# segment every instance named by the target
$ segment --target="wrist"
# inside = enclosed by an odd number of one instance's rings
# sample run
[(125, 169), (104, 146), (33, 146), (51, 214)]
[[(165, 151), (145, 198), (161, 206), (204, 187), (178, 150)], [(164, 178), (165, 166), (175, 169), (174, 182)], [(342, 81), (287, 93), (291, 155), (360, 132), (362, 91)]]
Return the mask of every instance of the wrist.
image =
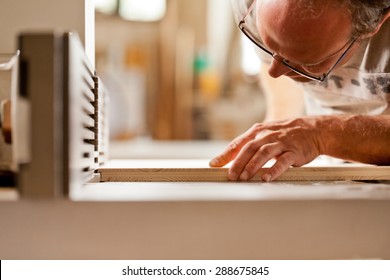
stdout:
[(345, 122), (348, 116), (340, 115), (334, 115), (330, 116), (320, 116), (316, 118), (315, 126), (317, 133), (316, 132), (317, 137), (319, 153), (320, 155), (337, 156), (340, 151), (341, 144), (345, 139), (347, 135), (343, 135), (343, 131), (345, 131)]

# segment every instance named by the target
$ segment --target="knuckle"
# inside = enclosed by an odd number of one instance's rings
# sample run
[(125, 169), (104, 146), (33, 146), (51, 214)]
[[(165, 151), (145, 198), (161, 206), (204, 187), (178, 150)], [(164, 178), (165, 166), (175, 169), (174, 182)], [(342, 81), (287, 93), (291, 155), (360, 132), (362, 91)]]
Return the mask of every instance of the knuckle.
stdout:
[(255, 142), (254, 141), (247, 143), (247, 144), (245, 148), (245, 152), (247, 153), (254, 154), (259, 150), (258, 144)]
[(257, 123), (255, 124), (251, 127), (249, 131), (252, 133), (250, 134), (256, 134), (264, 129), (264, 125), (261, 123)]
[(286, 155), (280, 157), (279, 160), (278, 160), (281, 165), (285, 166), (289, 166), (291, 165), (291, 161), (292, 157), (288, 155), (284, 154)]
[(250, 174), (251, 174), (255, 173), (258, 169), (258, 164), (254, 162), (251, 162), (247, 164), (245, 168)]
[(256, 123), (252, 125), (251, 129), (254, 130), (259, 129), (264, 125), (261, 123)]
[(275, 177), (279, 176), (283, 173), (292, 165), (294, 164), (294, 155), (291, 153), (286, 153), (279, 157), (276, 163), (271, 167), (270, 172), (274, 178)]
[(300, 126), (304, 123), (304, 119), (302, 117), (298, 117), (294, 119), (293, 119), (286, 124), (290, 127), (295, 126)]
[(272, 171), (276, 174), (274, 175), (278, 174), (281, 174), (284, 170), (285, 168), (283, 163), (279, 163), (281, 164), (277, 164), (273, 166)]
[(237, 141), (233, 141), (230, 143), (229, 144), (227, 148), (227, 150), (232, 151), (236, 150), (237, 149), (239, 145)]
[(286, 171), (288, 167), (284, 167), (283, 165), (277, 164), (273, 166), (269, 171), (269, 172), (272, 176), (272, 178), (275, 178), (279, 176), (284, 172)]
[(269, 143), (274, 142), (282, 142), (283, 138), (282, 135), (283, 137), (283, 131), (277, 130), (273, 131), (269, 131), (267, 134), (267, 140)]
[(268, 157), (272, 155), (272, 151), (273, 149), (272, 147), (268, 145), (265, 145), (263, 146), (259, 149), (260, 153), (263, 157)]

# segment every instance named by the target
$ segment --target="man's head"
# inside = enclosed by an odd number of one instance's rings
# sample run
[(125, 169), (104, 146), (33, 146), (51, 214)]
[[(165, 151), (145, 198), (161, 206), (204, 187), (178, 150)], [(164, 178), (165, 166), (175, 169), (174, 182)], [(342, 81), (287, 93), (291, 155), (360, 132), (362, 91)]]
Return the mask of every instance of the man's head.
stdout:
[(338, 64), (338, 66), (346, 62), (352, 55), (358, 44), (354, 44), (350, 50), (347, 50), (354, 38), (360, 39), (374, 35), (389, 12), (389, 6), (390, 0), (374, 1), (352, 0), (257, 0), (256, 9), (258, 32), (265, 46), (274, 53), (276, 59), (272, 61), (269, 71), (270, 76), (275, 77), (285, 75), (297, 81), (305, 82), (309, 80), (285, 66), (280, 60), (287, 61), (302, 72), (320, 75), (327, 72), (345, 52), (346, 54)]

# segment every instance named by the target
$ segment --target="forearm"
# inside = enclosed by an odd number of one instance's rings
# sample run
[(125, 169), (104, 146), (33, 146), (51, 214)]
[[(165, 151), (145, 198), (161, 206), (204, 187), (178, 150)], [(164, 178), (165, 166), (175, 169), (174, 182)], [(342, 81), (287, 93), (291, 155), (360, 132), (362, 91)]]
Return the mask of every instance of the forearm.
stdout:
[(333, 115), (329, 116), (317, 116), (303, 117), (290, 120), (256, 124), (244, 133), (235, 138), (221, 154), (211, 160), (210, 165), (214, 167), (221, 167), (232, 161), (232, 165), (229, 169), (229, 179), (246, 181), (253, 177), (269, 160), (276, 159), (275, 164), (261, 177), (265, 181), (273, 181), (291, 166), (300, 167), (310, 162), (320, 155), (327, 155), (346, 160), (381, 165), (390, 165), (390, 116)]
[(338, 115), (336, 116), (329, 116), (319, 117), (318, 126), (320, 132), (321, 154), (327, 155), (347, 160), (380, 165), (386, 165), (390, 164), (390, 115), (377, 116), (345, 115)]

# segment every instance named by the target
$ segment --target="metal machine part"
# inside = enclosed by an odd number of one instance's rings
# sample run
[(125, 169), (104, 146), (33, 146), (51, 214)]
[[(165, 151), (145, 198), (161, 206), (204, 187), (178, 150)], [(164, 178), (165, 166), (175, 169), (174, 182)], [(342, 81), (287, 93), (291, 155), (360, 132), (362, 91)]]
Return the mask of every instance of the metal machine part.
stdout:
[(17, 104), (11, 107), (11, 116), (17, 116), (13, 122), (12, 134), (20, 141), (11, 141), (12, 150), (18, 151), (19, 155), (14, 156), (13, 168), (0, 167), (1, 173), (7, 175), (12, 171), (17, 179), (12, 181), (23, 197), (31, 198), (38, 197), (67, 197), (70, 188), (82, 186), (92, 178), (98, 166), (103, 163), (106, 157), (108, 142), (107, 118), (106, 110), (107, 96), (101, 82), (87, 58), (83, 47), (76, 33), (50, 32), (48, 33), (27, 33), (19, 35), (19, 47), (20, 51), (18, 76), (19, 80), (17, 94), (11, 98), (11, 104)]

